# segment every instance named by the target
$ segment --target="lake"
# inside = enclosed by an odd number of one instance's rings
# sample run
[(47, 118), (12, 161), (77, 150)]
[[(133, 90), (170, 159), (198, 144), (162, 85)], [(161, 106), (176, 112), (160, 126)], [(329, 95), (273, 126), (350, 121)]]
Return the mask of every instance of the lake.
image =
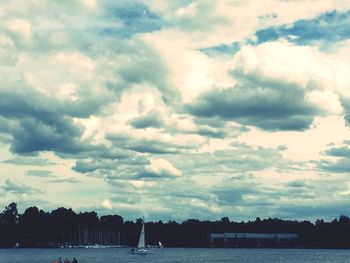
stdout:
[(87, 249), (77, 249), (0, 249), (0, 263), (50, 263), (60, 256), (63, 258), (67, 257), (71, 261), (75, 256), (79, 263), (114, 262), (132, 263), (133, 262), (150, 262), (154, 263), (163, 262), (171, 262), (175, 263), (186, 262), (192, 263), (203, 262), (230, 262), (247, 263), (254, 262), (269, 263), (273, 262), (286, 263), (294, 262), (311, 263), (341, 263), (350, 262), (350, 250), (332, 250), (310, 249), (222, 249), (211, 248), (205, 249), (174, 248), (150, 249), (150, 254), (144, 255), (133, 255), (129, 253), (130, 249), (125, 248)]

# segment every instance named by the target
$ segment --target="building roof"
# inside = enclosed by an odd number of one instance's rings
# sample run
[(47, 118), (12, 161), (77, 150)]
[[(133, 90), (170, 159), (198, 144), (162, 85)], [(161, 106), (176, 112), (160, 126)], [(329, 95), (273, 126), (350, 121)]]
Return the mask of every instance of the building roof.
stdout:
[(288, 233), (239, 233), (233, 232), (231, 233), (214, 233), (210, 234), (211, 238), (228, 238), (247, 239), (294, 239), (298, 238), (298, 234)]

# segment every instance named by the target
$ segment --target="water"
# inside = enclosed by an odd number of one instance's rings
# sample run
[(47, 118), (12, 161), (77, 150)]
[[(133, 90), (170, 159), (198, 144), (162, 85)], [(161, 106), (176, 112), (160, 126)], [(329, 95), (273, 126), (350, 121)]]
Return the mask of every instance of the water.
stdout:
[(115, 263), (120, 262), (126, 263), (139, 262), (148, 262), (157, 263), (164, 262), (179, 263), (186, 262), (191, 263), (204, 262), (226, 262), (249, 263), (253, 262), (266, 263), (276, 262), (281, 263), (317, 263), (341, 263), (350, 262), (350, 250), (344, 250), (294, 249), (199, 249), (177, 248), (150, 249), (150, 254), (144, 255), (133, 255), (129, 253), (131, 249), (121, 248), (108, 249), (0, 249), (0, 263), (50, 263), (60, 256), (63, 258), (67, 257), (71, 261), (75, 256), (80, 263), (84, 263), (111, 262)]

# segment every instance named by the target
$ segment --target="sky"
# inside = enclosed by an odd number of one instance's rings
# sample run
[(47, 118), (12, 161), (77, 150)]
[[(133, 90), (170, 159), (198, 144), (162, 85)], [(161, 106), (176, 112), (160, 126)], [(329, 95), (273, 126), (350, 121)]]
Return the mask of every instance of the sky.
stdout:
[(191, 218), (217, 220), (226, 216), (235, 221), (273, 217), (302, 220), (331, 219), (350, 214), (350, 47), (350, 2), (346, 0), (181, 0), (174, 1), (158, 0), (0, 0), (0, 211), (11, 202), (16, 202), (21, 212), (34, 205), (47, 211), (63, 206), (79, 211), (96, 211), (99, 215), (116, 214), (132, 220), (144, 216), (149, 220), (185, 220)]

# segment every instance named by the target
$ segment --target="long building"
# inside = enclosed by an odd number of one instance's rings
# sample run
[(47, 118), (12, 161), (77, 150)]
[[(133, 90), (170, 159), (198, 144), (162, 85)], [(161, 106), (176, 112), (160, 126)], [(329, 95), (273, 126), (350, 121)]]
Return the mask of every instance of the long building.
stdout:
[(210, 242), (213, 247), (294, 247), (298, 245), (299, 238), (297, 234), (273, 233), (274, 234), (264, 233), (212, 233), (210, 236)]

